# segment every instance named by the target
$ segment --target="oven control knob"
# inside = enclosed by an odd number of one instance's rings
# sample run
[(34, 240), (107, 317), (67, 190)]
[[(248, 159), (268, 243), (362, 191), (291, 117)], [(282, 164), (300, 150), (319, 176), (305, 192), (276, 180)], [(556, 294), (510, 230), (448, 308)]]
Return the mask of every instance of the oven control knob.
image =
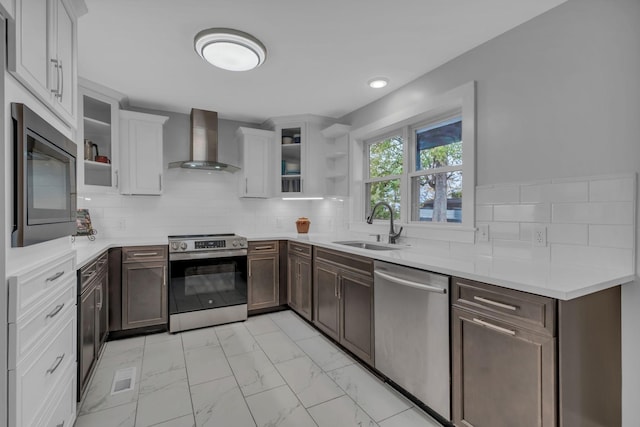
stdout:
[(187, 249), (187, 243), (185, 242), (181, 242), (180, 245), (180, 249), (185, 250)]
[(177, 242), (172, 242), (171, 245), (172, 250), (177, 250), (179, 246), (179, 243)]
[(234, 240), (233, 242), (233, 246), (236, 247), (237, 247), (239, 243), (238, 240)]

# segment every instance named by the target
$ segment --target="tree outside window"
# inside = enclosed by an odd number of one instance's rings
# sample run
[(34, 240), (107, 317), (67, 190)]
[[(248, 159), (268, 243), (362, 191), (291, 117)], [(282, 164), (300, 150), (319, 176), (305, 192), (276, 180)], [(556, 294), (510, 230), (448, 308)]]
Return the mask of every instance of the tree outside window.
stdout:
[(441, 223), (451, 222), (458, 223), (462, 222), (462, 156), (463, 152), (462, 131), (462, 121), (460, 116), (450, 120), (442, 121), (432, 125), (416, 128), (414, 132), (415, 144), (415, 171), (412, 175), (411, 181), (412, 195), (412, 211), (411, 215), (413, 221), (427, 221)]
[[(365, 179), (366, 185), (368, 213), (370, 212), (375, 204), (381, 201), (389, 203), (393, 209), (394, 213), (394, 219), (400, 219), (401, 190), (401, 177), (403, 173), (404, 145), (403, 139), (401, 135), (394, 135), (394, 136), (367, 144), (368, 150), (368, 178)], [(379, 209), (376, 213), (375, 219), (390, 219), (390, 213), (385, 209)]]

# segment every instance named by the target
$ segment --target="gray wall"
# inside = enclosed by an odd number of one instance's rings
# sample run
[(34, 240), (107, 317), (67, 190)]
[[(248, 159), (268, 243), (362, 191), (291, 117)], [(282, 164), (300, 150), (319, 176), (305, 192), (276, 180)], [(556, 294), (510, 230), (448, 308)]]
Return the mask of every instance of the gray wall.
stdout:
[[(383, 98), (340, 119), (355, 129), (403, 109), (411, 103), (446, 91), (472, 80), (477, 81), (477, 185), (525, 181), (537, 179), (640, 172), (640, 0), (570, 0), (558, 7), (464, 54)], [(623, 426), (636, 426), (640, 417), (640, 340), (637, 327), (640, 323), (640, 283), (623, 286)]]

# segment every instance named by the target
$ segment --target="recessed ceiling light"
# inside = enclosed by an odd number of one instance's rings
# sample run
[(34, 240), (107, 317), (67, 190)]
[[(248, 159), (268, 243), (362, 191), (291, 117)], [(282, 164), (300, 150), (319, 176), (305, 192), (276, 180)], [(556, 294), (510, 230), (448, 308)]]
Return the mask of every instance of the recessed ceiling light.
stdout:
[(377, 89), (385, 87), (388, 83), (390, 81), (386, 78), (384, 77), (378, 77), (371, 79), (368, 83), (368, 85), (372, 88)]
[(225, 28), (212, 28), (200, 32), (195, 36), (194, 43), (195, 50), (201, 57), (214, 66), (227, 70), (234, 71), (247, 71), (255, 68), (261, 65), (266, 59), (266, 48), (260, 41), (251, 35), (241, 31)]

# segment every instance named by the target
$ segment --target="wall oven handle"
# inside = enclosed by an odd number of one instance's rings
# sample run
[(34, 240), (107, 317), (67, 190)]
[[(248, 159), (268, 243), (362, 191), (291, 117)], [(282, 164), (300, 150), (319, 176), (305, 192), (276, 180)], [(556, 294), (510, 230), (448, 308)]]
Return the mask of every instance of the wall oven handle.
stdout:
[(442, 288), (412, 281), (393, 276), (383, 272), (379, 271), (374, 271), (374, 275), (375, 275), (381, 278), (400, 285), (412, 287), (421, 290), (431, 292), (446, 294), (447, 291), (446, 288)]
[(51, 282), (56, 280), (62, 276), (65, 272), (64, 270), (62, 271), (60, 271), (49, 277), (44, 281), (46, 282)]
[(492, 329), (498, 332), (504, 333), (509, 335), (514, 336), (516, 335), (516, 331), (498, 326), (488, 322), (481, 320), (477, 318), (473, 318), (473, 322), (486, 327), (490, 329)]

